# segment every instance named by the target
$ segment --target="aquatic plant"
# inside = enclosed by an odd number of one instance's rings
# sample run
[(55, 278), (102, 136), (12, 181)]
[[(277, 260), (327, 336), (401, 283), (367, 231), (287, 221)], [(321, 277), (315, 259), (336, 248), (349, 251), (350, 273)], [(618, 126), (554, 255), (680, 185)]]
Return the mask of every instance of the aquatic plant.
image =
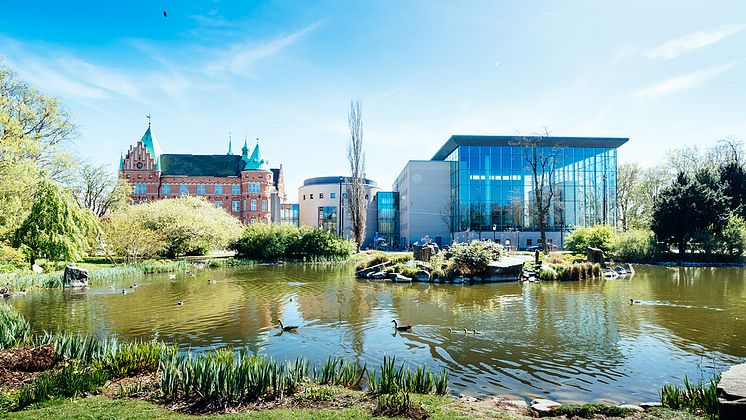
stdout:
[(349, 360), (345, 361), (341, 356), (337, 358), (330, 356), (325, 363), (320, 369), (314, 368), (312, 372), (312, 377), (315, 382), (323, 385), (330, 384), (343, 386), (352, 389), (359, 389), (364, 382), (367, 369), (367, 364), (362, 364), (358, 361)]
[(30, 326), (23, 316), (16, 311), (12, 306), (0, 303), (0, 327), (0, 349), (10, 348), (19, 346), (27, 341), (30, 336)]
[(394, 417), (405, 416), (414, 407), (410, 397), (409, 393), (403, 392), (397, 392), (395, 393), (378, 395), (377, 403), (374, 414), (380, 416)]
[(376, 370), (368, 372), (368, 382), (369, 392), (376, 396), (387, 394), (393, 394), (401, 391), (422, 394), (427, 394), (432, 393), (434, 388), (437, 393), (444, 394), (447, 392), (448, 374), (443, 370), (437, 378), (434, 378), (429, 368), (418, 366), (412, 371), (403, 364), (397, 367), (395, 357), (384, 356), (383, 361), (380, 367), (380, 378)]
[(439, 395), (445, 395), (448, 391), (448, 387), (449, 373), (444, 367), (439, 374), (435, 379), (435, 393)]
[(676, 410), (685, 410), (696, 414), (700, 412), (711, 418), (718, 418), (718, 410), (717, 385), (720, 379), (720, 374), (715, 374), (706, 382), (692, 382), (684, 375), (683, 386), (678, 386), (670, 384), (664, 384), (659, 392), (661, 404), (666, 407)]
[(202, 403), (221, 402), (249, 402), (264, 398), (277, 398), (294, 393), (307, 376), (308, 364), (300, 358), (292, 362), (282, 364), (270, 359), (256, 355), (249, 355), (244, 352), (217, 351), (195, 356), (191, 354), (181, 355), (176, 354), (169, 358), (164, 358), (161, 368), (161, 377), (160, 386), (165, 398), (170, 399), (184, 398), (197, 400)]
[(96, 393), (108, 378), (107, 372), (97, 365), (87, 365), (77, 362), (65, 364), (62, 369), (45, 373), (36, 378), (31, 384), (26, 384), (15, 397), (15, 401), (12, 408), (16, 410), (22, 409), (30, 405), (58, 397), (68, 398), (88, 394)]

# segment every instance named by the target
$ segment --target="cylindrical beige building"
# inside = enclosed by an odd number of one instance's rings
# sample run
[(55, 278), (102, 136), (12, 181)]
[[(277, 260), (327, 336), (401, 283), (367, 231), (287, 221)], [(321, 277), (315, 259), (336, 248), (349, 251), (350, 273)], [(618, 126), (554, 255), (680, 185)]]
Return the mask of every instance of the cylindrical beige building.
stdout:
[[(327, 230), (333, 231), (347, 238), (351, 237), (351, 226), (350, 217), (348, 213), (347, 190), (350, 184), (350, 177), (340, 176), (308, 178), (298, 190), (299, 214), (299, 219), (302, 226), (320, 227)], [(376, 230), (376, 206), (372, 203), (379, 188), (374, 181), (365, 178), (364, 182), (366, 198), (368, 205), (366, 216), (366, 238), (362, 247), (371, 246)]]

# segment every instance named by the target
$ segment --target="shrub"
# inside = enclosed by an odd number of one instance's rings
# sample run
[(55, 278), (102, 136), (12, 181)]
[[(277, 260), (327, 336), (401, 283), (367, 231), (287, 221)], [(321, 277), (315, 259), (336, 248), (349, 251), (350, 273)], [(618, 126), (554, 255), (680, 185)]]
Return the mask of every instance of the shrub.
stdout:
[(0, 303), (0, 349), (4, 349), (16, 347), (24, 343), (30, 336), (30, 327), (28, 323), (12, 306)]
[(615, 259), (630, 262), (648, 262), (656, 260), (659, 255), (658, 248), (654, 234), (651, 230), (631, 229), (620, 233), (613, 238), (611, 246), (611, 253)]
[(612, 239), (615, 234), (614, 229), (608, 225), (596, 225), (588, 227), (580, 227), (575, 229), (566, 237), (565, 248), (573, 252), (585, 254), (588, 247), (598, 248), (608, 252), (611, 248)]
[(275, 261), (280, 259), (301, 260), (306, 261), (339, 260), (347, 258), (351, 255), (354, 249), (353, 243), (325, 230), (306, 227), (297, 228), (291, 225), (273, 225), (255, 224), (246, 227), (238, 240), (231, 245), (240, 257), (245, 258), (266, 261)]
[(22, 251), (18, 249), (0, 243), (0, 273), (5, 272), (15, 271), (26, 267), (25, 257)]
[(378, 396), (376, 408), (373, 414), (380, 416), (395, 417), (406, 416), (412, 408), (413, 404), (408, 393), (404, 392), (398, 392), (391, 394), (383, 394)]
[(459, 269), (462, 275), (481, 275), (485, 274), (489, 263), (498, 259), (504, 254), (504, 250), (502, 246), (490, 241), (481, 241), (475, 240), (468, 243), (462, 243), (454, 244), (451, 248), (452, 258), (457, 269)]

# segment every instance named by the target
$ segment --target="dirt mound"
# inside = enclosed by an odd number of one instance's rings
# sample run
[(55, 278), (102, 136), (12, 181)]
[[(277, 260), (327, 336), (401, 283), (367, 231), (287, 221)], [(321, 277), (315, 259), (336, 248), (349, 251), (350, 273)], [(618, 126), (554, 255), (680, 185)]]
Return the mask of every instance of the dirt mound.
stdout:
[(42, 372), (54, 368), (62, 359), (54, 353), (54, 345), (49, 344), (35, 348), (19, 348), (0, 351), (0, 387), (7, 388), (19, 388), (37, 376)]

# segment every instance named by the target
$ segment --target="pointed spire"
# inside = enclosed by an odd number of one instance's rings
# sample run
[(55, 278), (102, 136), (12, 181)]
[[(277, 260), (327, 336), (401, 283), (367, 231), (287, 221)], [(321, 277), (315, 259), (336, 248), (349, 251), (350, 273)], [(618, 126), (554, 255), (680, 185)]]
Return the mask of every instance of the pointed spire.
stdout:
[[(152, 135), (151, 131), (150, 122), (148, 128), (142, 137), (140, 141), (141, 141), (155, 163), (156, 170), (160, 170), (160, 159), (161, 151), (159, 146), (156, 140)], [(151, 117), (148, 115), (149, 121)]]
[(229, 134), (229, 140), (228, 155), (233, 155), (232, 150), (232, 136), (230, 131)]
[(259, 170), (270, 171), (268, 163), (262, 156), (260, 149), (259, 143), (259, 139), (257, 137), (257, 143), (253, 151), (246, 164), (244, 170)]
[(124, 162), (123, 153), (120, 149), (120, 160), (119, 169), (122, 170), (123, 170), (123, 164)]
[(249, 158), (248, 154), (247, 139), (247, 134), (245, 134), (245, 141), (244, 145), (241, 150), (242, 150), (242, 161), (247, 162), (248, 162)]

